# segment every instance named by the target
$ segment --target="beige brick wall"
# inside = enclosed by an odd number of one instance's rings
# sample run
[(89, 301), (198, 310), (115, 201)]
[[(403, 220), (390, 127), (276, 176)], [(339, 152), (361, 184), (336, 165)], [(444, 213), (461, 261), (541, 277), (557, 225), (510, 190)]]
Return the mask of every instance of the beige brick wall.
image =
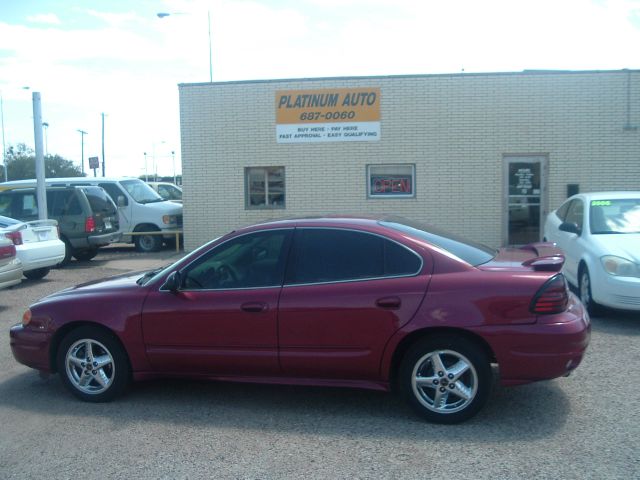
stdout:
[[(548, 208), (555, 209), (566, 197), (566, 183), (580, 183), (580, 191), (633, 189), (640, 190), (640, 130), (624, 129), (630, 111), (630, 125), (640, 126), (640, 71), (617, 71), (613, 72), (528, 72), (513, 74), (470, 74), (242, 82), (180, 85), (181, 134), (183, 167), (185, 247), (189, 250), (236, 227), (276, 217), (331, 213), (392, 213), (439, 226), (493, 246), (503, 244), (503, 159), (505, 155), (540, 154), (548, 156)], [(342, 142), (291, 144), (276, 144), (275, 90), (338, 88), (346, 87), (379, 87), (381, 91), (381, 139), (376, 142)], [(265, 211), (245, 210), (244, 168), (252, 166), (285, 166), (286, 176), (286, 209)], [(367, 199), (366, 164), (408, 163), (416, 165), (416, 197), (412, 199)]]

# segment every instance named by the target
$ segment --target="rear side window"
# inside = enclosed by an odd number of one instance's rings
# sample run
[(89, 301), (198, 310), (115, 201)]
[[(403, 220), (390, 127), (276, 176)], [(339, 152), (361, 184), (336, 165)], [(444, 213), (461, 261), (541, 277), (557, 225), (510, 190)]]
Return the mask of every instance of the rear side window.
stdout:
[(47, 190), (47, 204), (48, 214), (54, 217), (58, 217), (72, 215), (82, 215), (83, 213), (82, 208), (75, 190), (68, 189), (66, 190)]
[(13, 216), (12, 207), (12, 196), (9, 192), (4, 194), (0, 194), (0, 215), (11, 217)]
[(286, 284), (307, 284), (412, 275), (419, 273), (422, 263), (419, 256), (401, 245), (376, 235), (355, 231), (335, 229), (309, 229), (296, 229), (290, 264), (287, 271)]
[(100, 213), (114, 214), (116, 211), (116, 207), (107, 193), (100, 187), (82, 187), (85, 193), (93, 212)]

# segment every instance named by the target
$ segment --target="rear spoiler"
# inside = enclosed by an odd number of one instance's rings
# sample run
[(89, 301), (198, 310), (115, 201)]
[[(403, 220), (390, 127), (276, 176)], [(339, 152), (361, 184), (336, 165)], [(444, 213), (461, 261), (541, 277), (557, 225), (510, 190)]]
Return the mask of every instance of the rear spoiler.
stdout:
[(534, 252), (537, 256), (522, 263), (522, 266), (531, 267), (536, 271), (549, 271), (558, 272), (562, 269), (565, 259), (564, 255), (560, 249), (553, 243), (547, 242), (541, 242), (537, 243), (532, 243), (521, 247), (521, 250), (526, 250)]

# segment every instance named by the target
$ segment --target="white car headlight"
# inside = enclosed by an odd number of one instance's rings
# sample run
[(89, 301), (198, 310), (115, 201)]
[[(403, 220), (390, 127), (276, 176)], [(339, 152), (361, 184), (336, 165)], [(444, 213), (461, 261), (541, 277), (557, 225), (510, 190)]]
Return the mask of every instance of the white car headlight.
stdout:
[(632, 277), (640, 277), (640, 265), (637, 264), (627, 259), (621, 257), (610, 255), (601, 256), (601, 262), (605, 271), (610, 275)]

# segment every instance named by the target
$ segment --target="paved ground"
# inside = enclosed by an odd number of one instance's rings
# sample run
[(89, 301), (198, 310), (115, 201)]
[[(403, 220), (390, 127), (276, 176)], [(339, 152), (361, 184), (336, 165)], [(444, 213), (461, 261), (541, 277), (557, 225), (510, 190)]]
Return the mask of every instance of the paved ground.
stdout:
[(449, 427), (424, 424), (394, 395), (366, 391), (174, 381), (156, 381), (134, 385), (126, 396), (110, 404), (91, 405), (77, 401), (64, 390), (57, 375), (43, 382), (35, 372), (14, 362), (8, 344), (8, 328), (20, 320), (24, 308), (45, 294), (90, 279), (163, 264), (179, 257), (171, 250), (149, 255), (136, 254), (130, 247), (107, 248), (94, 261), (55, 271), (39, 283), (26, 281), (11, 290), (0, 290), (0, 367), (0, 479), (91, 477), (95, 478), (346, 479), (417, 479), (440, 478), (467, 479), (537, 478), (562, 479), (640, 478), (640, 315), (608, 314), (604, 318), (594, 318), (592, 343), (585, 361), (572, 377), (510, 389), (495, 387), (487, 408), (467, 424)]

